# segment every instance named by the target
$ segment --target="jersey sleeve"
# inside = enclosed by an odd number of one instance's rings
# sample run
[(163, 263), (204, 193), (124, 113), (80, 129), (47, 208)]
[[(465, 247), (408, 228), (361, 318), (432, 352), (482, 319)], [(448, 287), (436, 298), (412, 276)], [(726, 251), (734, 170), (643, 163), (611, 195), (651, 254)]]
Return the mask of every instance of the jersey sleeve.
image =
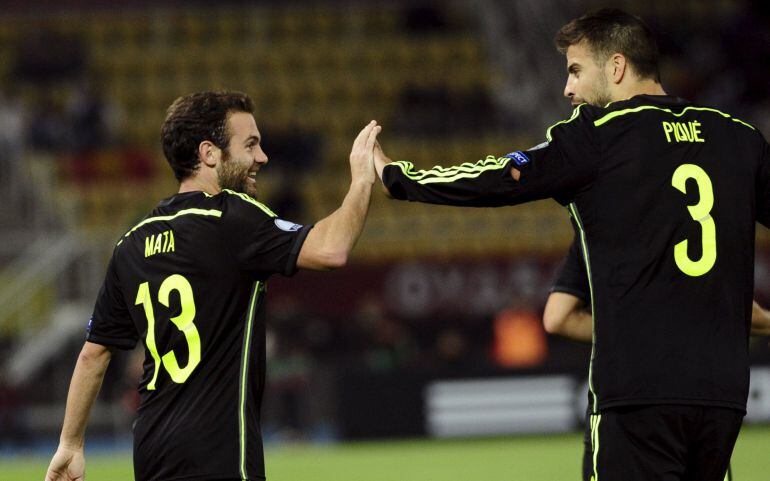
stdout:
[(133, 349), (139, 339), (139, 335), (128, 311), (125, 300), (115, 266), (117, 256), (114, 254), (108, 266), (104, 282), (98, 295), (93, 314), (87, 328), (87, 341), (121, 349)]
[[(417, 170), (412, 163), (403, 161), (390, 163), (383, 169), (383, 183), (393, 197), (397, 199), (436, 204), (479, 207), (489, 207), (518, 204), (551, 197), (563, 204), (569, 203), (579, 190), (588, 184), (595, 174), (599, 158), (599, 151), (591, 118), (582, 105), (575, 109), (571, 118), (560, 122), (547, 130), (548, 141), (528, 150), (512, 152), (501, 157), (489, 156), (475, 163), (466, 163), (451, 167), (436, 166), (426, 170)], [(511, 173), (514, 168), (519, 171), (519, 180), (514, 179)]]
[(491, 155), (475, 163), (464, 163), (457, 166), (446, 167), (438, 166), (425, 170), (417, 170), (411, 162), (401, 161), (386, 165), (383, 171), (383, 182), (393, 198), (426, 203), (461, 206), (484, 207), (508, 205), (516, 185), (515, 181), (511, 176), (509, 163), (510, 159), (503, 157), (497, 158)]
[(757, 221), (766, 227), (770, 228), (770, 147), (765, 139), (760, 134), (761, 140), (761, 145), (760, 162), (758, 172), (756, 189), (757, 201), (756, 199), (757, 209)]
[(590, 304), (590, 288), (583, 259), (578, 240), (576, 237), (572, 243), (566, 257), (559, 268), (555, 282), (551, 289), (551, 292), (560, 292), (572, 295), (582, 300), (586, 305)]
[(239, 196), (231, 199), (226, 218), (227, 231), (231, 238), (228, 243), (234, 246), (233, 254), (238, 265), (242, 270), (260, 278), (266, 278), (276, 273), (291, 277), (297, 270), (297, 261), (300, 250), (313, 225), (304, 226), (281, 219), (266, 206), (252, 199)]

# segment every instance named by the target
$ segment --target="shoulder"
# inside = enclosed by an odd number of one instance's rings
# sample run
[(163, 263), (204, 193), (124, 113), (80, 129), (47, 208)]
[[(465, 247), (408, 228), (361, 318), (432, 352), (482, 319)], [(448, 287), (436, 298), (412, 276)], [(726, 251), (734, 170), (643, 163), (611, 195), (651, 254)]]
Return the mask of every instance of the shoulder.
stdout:
[(694, 117), (698, 119), (706, 118), (723, 123), (729, 126), (756, 132), (756, 128), (747, 122), (715, 106), (695, 104), (677, 97), (665, 97), (657, 98), (646, 96), (638, 96), (628, 100), (611, 103), (606, 106), (592, 123), (597, 127), (616, 123), (621, 120), (629, 121), (643, 118), (642, 114), (656, 113), (668, 117), (673, 121), (679, 121), (683, 118), (691, 119)]
[(759, 130), (754, 126), (748, 122), (727, 111), (716, 106), (691, 104), (683, 108), (682, 113), (689, 111), (695, 113), (720, 119), (734, 127), (738, 127), (742, 130), (746, 130), (751, 131), (760, 135)]
[[(131, 250), (128, 246), (132, 241), (142, 243), (147, 237), (148, 233), (152, 235), (169, 228), (180, 229), (187, 227), (197, 228), (204, 224), (213, 225), (219, 224), (229, 216), (243, 214), (253, 218), (253, 210), (259, 211), (265, 219), (275, 215), (267, 208), (261, 209), (234, 195), (212, 195), (201, 192), (180, 194), (186, 196), (181, 200), (178, 196), (173, 196), (160, 202), (156, 208), (143, 218), (124, 232), (117, 241), (114, 256), (118, 255)], [(253, 203), (260, 204), (252, 199)]]
[(549, 142), (552, 141), (555, 135), (566, 134), (577, 131), (584, 132), (591, 129), (594, 125), (594, 121), (602, 115), (603, 109), (584, 103), (575, 107), (570, 116), (555, 123), (547, 129), (546, 136)]
[(268, 206), (263, 203), (246, 194), (226, 189), (212, 198), (213, 201), (221, 205), (224, 212), (229, 215), (242, 215), (263, 217), (270, 218), (274, 218), (278, 216)]
[(278, 218), (277, 214), (271, 210), (268, 206), (261, 202), (246, 194), (226, 189), (211, 198), (223, 212), (222, 218), (225, 225), (237, 230), (261, 228), (267, 224), (273, 224)]

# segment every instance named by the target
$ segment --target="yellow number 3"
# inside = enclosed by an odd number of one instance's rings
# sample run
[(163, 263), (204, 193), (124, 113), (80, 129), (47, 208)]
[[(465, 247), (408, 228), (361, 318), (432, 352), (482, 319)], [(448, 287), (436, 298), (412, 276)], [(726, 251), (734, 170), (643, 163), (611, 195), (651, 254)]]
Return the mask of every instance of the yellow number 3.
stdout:
[(712, 183), (707, 173), (699, 166), (692, 164), (683, 164), (673, 173), (672, 185), (682, 193), (686, 193), (686, 181), (691, 178), (696, 181), (700, 198), (697, 204), (688, 207), (691, 217), (702, 225), (702, 254), (699, 260), (691, 260), (688, 255), (688, 239), (684, 240), (675, 245), (674, 254), (676, 263), (680, 270), (686, 274), (695, 277), (704, 275), (711, 270), (715, 263), (717, 255), (716, 246), (716, 234), (714, 221), (710, 214), (714, 204), (714, 200)]
[(178, 274), (174, 274), (165, 279), (161, 285), (158, 295), (159, 302), (169, 308), (169, 295), (172, 290), (176, 290), (179, 294), (181, 309), (180, 315), (170, 319), (184, 335), (187, 343), (189, 352), (187, 365), (183, 368), (179, 367), (175, 354), (172, 350), (160, 357), (155, 340), (155, 317), (148, 282), (142, 283), (139, 288), (135, 302), (136, 306), (142, 304), (148, 323), (146, 339), (146, 344), (155, 362), (155, 368), (153, 377), (147, 387), (148, 390), (155, 390), (161, 362), (174, 382), (181, 384), (187, 380), (201, 359), (201, 346), (199, 333), (193, 322), (196, 312), (192, 287), (186, 278)]

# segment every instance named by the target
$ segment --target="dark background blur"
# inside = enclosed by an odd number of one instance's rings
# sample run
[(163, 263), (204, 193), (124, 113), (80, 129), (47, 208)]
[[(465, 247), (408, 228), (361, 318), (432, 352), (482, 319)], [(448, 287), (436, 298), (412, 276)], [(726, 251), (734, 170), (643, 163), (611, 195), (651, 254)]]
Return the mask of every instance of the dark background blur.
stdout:
[[(150, 1), (25, 0), (0, 2), (0, 345), (0, 452), (33, 449), (56, 443), (71, 373), (114, 240), (177, 187), (159, 149), (159, 131), (166, 107), (179, 95), (206, 89), (239, 89), (253, 96), (270, 166), (260, 172), (261, 199), (284, 218), (307, 224), (330, 214), (340, 203), (349, 183), (347, 160), (354, 135), (370, 118), (385, 126), (380, 139), (390, 156), (424, 167), (475, 160), (541, 143), (546, 128), (571, 112), (562, 94), (566, 76), (564, 61), (551, 42), (560, 25), (603, 2), (564, 0), (214, 2)], [(508, 209), (455, 209), (390, 202), (377, 195), (351, 267), (331, 274), (301, 273), (291, 280), (273, 279), (268, 302), (268, 389), (264, 419), (267, 440), (325, 440), (424, 435), (442, 436), (569, 430), (579, 425), (589, 347), (546, 336), (539, 321), (554, 271), (572, 238), (567, 214), (552, 200)], [(770, 133), (770, 9), (765, 1), (630, 1), (612, 2), (644, 17), (657, 33), (662, 55), (662, 78), (666, 92), (720, 108)], [(117, 357), (110, 369), (88, 432), (107, 445), (129, 437), (142, 350)], [(511, 401), (500, 421), (458, 424), (442, 403), (459, 401), (473, 421), (474, 402), (463, 403), (461, 394), (488, 386), (494, 382)], [(770, 236), (759, 232), (755, 297), (770, 303)], [(757, 370), (770, 363), (767, 339), (756, 339), (750, 345)], [(756, 409), (748, 420), (769, 421), (770, 414)], [(524, 390), (543, 396), (534, 401), (517, 397)], [(753, 399), (770, 399), (770, 392), (756, 391)], [(460, 378), (472, 384), (446, 383)]]

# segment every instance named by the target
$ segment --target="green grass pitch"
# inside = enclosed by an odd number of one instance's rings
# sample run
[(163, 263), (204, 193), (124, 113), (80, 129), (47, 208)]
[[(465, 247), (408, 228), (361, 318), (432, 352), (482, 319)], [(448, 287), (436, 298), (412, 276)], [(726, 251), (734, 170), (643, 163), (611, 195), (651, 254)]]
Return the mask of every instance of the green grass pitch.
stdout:
[[(297, 481), (304, 480), (325, 481), (450, 481), (487, 480), (558, 481), (579, 480), (582, 439), (578, 434), (565, 435), (445, 441), (425, 440), (353, 443), (323, 446), (302, 445), (268, 448), (266, 454), (268, 481)], [(736, 481), (767, 481), (770, 471), (770, 426), (743, 428), (733, 458), (733, 473)], [(120, 481), (133, 479), (129, 454), (115, 456), (87, 456), (87, 481)], [(0, 458), (0, 478), (4, 481), (20, 481), (43, 480), (48, 460), (40, 458)]]

